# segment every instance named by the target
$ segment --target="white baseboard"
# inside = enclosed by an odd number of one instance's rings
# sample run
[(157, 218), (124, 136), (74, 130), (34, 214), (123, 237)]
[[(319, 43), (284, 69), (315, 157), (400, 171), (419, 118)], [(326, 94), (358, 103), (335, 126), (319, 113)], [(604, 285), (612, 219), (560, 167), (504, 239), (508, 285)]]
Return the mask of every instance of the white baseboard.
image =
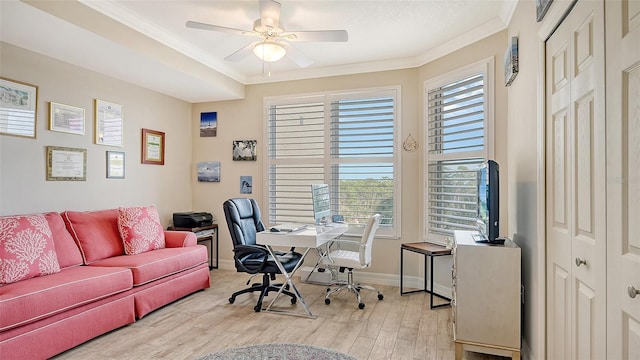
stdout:
[[(399, 274), (386, 274), (361, 271), (354, 271), (354, 279), (363, 284), (381, 285), (400, 287), (400, 284)], [(422, 289), (424, 285), (424, 281), (422, 277), (414, 276), (405, 276), (403, 282), (403, 289), (404, 291), (416, 289)], [(452, 290), (450, 286), (446, 286), (441, 284), (435, 283), (434, 286), (434, 293), (442, 295), (448, 298), (451, 298)], [(219, 269), (235, 271), (235, 265), (233, 260), (220, 260)]]

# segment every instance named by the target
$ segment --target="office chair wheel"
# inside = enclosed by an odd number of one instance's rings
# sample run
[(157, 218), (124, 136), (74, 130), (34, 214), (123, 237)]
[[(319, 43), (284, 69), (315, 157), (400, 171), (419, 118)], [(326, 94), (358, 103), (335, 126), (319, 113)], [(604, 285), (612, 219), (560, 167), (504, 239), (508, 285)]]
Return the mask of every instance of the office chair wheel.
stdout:
[(296, 297), (292, 297), (291, 300), (291, 304), (295, 304), (297, 303), (297, 299)]
[(260, 312), (261, 310), (261, 303), (257, 304), (254, 308), (255, 313), (256, 312)]
[(384, 296), (382, 294), (378, 294), (378, 300), (383, 300)]
[(230, 297), (228, 300), (230, 304), (233, 304), (235, 302), (235, 298), (234, 297)]
[(331, 300), (327, 298), (326, 300), (325, 298), (325, 304), (328, 305), (330, 304)]
[(363, 303), (359, 303), (358, 305), (359, 309), (363, 309), (365, 308), (365, 304)]

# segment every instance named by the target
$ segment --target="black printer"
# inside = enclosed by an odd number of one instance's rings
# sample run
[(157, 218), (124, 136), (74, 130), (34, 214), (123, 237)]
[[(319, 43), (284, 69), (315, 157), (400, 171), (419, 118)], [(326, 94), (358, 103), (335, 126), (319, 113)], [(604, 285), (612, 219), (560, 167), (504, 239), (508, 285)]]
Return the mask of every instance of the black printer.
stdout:
[(181, 212), (177, 213), (173, 213), (173, 223), (174, 227), (187, 228), (193, 228), (204, 227), (212, 225), (213, 221), (213, 216), (211, 213), (203, 212)]

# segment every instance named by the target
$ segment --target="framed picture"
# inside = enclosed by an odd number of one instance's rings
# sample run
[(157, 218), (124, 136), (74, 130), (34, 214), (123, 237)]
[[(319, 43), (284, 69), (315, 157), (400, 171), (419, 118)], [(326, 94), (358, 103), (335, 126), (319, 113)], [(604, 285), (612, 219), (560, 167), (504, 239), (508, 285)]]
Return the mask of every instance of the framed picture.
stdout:
[(53, 181), (86, 181), (86, 172), (87, 150), (85, 149), (51, 146), (47, 146), (47, 173), (46, 180)]
[(117, 104), (106, 101), (95, 99), (95, 144), (120, 147), (123, 147), (123, 112), (122, 105)]
[(165, 133), (163, 132), (146, 129), (142, 128), (142, 144), (141, 153), (142, 157), (141, 162), (144, 164), (149, 164), (164, 165), (165, 141)]
[(200, 137), (213, 137), (217, 136), (217, 112), (202, 112), (200, 120)]
[(49, 130), (81, 135), (85, 135), (85, 109), (63, 104), (52, 102), (50, 102), (49, 113)]
[(233, 140), (233, 161), (255, 161), (257, 158), (256, 150), (257, 144), (257, 140)]
[(541, 22), (542, 21), (550, 6), (553, 0), (536, 0), (536, 18), (537, 22)]
[(125, 153), (118, 151), (106, 151), (106, 177), (114, 179), (125, 179)]
[(240, 193), (243, 194), (252, 194), (252, 176), (240, 176)]
[(504, 58), (505, 86), (509, 86), (514, 80), (517, 75), (519, 70), (518, 61), (518, 37), (514, 36), (511, 38), (506, 52)]
[(0, 134), (4, 134), (30, 138), (36, 138), (37, 121), (37, 102), (38, 88), (37, 86), (5, 78), (0, 78)]
[(197, 165), (197, 176), (198, 182), (220, 182), (220, 161), (210, 161), (208, 162), (199, 162)]

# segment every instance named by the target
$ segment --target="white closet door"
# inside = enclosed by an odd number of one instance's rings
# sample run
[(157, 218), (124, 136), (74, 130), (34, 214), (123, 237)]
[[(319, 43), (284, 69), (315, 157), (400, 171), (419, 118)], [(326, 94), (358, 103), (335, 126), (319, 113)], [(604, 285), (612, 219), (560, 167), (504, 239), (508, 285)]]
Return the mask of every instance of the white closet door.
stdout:
[(603, 1), (578, 1), (570, 13), (546, 43), (546, 119), (547, 259), (547, 359), (606, 359), (606, 185), (605, 160), (604, 17)]
[(640, 294), (636, 295), (634, 290), (640, 289), (640, 0), (606, 2), (607, 67), (607, 219), (608, 245), (607, 249), (608, 301), (607, 305), (608, 329), (608, 355), (610, 359), (640, 359)]

